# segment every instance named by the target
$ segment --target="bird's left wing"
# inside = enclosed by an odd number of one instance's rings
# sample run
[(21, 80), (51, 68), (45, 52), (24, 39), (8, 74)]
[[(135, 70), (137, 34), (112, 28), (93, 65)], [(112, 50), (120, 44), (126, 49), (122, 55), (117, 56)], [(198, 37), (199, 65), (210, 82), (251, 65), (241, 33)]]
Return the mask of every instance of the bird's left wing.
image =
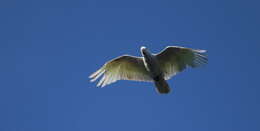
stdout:
[(100, 80), (97, 86), (99, 86), (103, 87), (107, 85), (117, 81), (118, 80), (126, 80), (145, 81), (152, 81), (152, 79), (149, 75), (149, 73), (145, 68), (142, 57), (137, 57), (126, 55), (125, 55), (114, 59), (104, 64), (103, 67), (102, 67), (91, 75), (90, 74), (91, 82), (93, 82), (94, 81), (103, 75), (103, 76)]
[(208, 59), (206, 54), (206, 50), (199, 50), (188, 48), (176, 46), (168, 46), (170, 47), (166, 47), (163, 51), (156, 55), (156, 57), (163, 72), (164, 76), (166, 80), (170, 79), (171, 77), (175, 75), (179, 72), (183, 71), (187, 66), (193, 67), (198, 67), (207, 63)]

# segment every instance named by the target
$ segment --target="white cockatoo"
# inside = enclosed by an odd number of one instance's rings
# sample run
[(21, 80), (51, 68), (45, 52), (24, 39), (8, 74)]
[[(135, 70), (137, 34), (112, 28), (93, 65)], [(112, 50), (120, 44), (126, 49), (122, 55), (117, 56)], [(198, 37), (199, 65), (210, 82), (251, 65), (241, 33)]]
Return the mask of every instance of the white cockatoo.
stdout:
[(159, 93), (166, 94), (170, 92), (170, 89), (168, 84), (166, 81), (179, 72), (183, 71), (186, 67), (198, 67), (207, 63), (208, 59), (207, 60), (206, 50), (194, 49), (176, 46), (167, 46), (164, 50), (157, 54), (153, 54), (149, 52), (149, 51), (146, 47), (142, 46), (140, 50), (143, 57), (137, 57), (128, 55), (124, 55), (111, 60), (107, 62), (97, 71), (90, 75), (91, 81), (92, 82), (96, 80), (102, 76), (102, 77), (97, 85), (103, 87), (107, 85), (115, 82), (119, 80), (130, 80), (139, 81), (154, 82), (157, 90)]

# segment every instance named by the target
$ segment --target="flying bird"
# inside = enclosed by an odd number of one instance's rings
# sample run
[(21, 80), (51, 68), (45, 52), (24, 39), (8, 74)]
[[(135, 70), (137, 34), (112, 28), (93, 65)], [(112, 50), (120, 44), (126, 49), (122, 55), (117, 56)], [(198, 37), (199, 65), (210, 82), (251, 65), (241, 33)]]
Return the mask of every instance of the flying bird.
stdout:
[(119, 80), (130, 80), (137, 81), (154, 82), (155, 85), (158, 92), (162, 94), (166, 94), (170, 92), (170, 88), (166, 80), (170, 79), (173, 76), (182, 71), (188, 67), (198, 67), (207, 63), (208, 59), (206, 54), (206, 50), (193, 49), (177, 46), (167, 46), (164, 50), (157, 54), (152, 54), (146, 47), (142, 46), (140, 49), (142, 57), (131, 56), (129, 55), (124, 55), (111, 60), (107, 62), (98, 70), (89, 76), (92, 82), (96, 80), (102, 76), (100, 80), (97, 85), (97, 87), (103, 87), (107, 85), (115, 82)]

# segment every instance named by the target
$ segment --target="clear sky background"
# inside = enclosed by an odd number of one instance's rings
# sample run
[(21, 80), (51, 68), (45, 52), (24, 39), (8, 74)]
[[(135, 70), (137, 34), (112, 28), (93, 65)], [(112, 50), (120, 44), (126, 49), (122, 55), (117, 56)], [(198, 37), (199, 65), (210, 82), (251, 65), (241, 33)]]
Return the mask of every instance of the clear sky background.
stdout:
[[(259, 2), (255, 0), (160, 0), (131, 0), (125, 1), (119, 0), (0, 0), (0, 7), (0, 131), (7, 131), (153, 131), (260, 131), (260, 109), (259, 100), (260, 86), (259, 82), (260, 32)], [(173, 91), (168, 95), (158, 95), (152, 83), (147, 83), (127, 81), (120, 81), (110, 85), (103, 89), (95, 88), (96, 83), (90, 83), (88, 76), (99, 68), (107, 61), (121, 55), (126, 54), (140, 56), (139, 48), (143, 45), (155, 53), (170, 45), (175, 45), (208, 50), (209, 62), (207, 66), (196, 69), (188, 69), (168, 81)]]

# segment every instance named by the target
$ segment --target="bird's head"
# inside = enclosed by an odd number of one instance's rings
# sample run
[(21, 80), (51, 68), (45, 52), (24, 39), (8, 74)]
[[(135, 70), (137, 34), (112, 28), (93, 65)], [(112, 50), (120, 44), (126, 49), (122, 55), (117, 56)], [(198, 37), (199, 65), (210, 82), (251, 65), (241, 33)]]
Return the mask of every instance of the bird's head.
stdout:
[(148, 56), (149, 55), (150, 56), (149, 50), (144, 46), (143, 45), (140, 49), (143, 56)]
[(147, 48), (145, 46), (141, 46), (140, 50), (143, 55), (146, 54), (147, 54)]
[(147, 48), (145, 46), (141, 46), (141, 50), (143, 50)]

